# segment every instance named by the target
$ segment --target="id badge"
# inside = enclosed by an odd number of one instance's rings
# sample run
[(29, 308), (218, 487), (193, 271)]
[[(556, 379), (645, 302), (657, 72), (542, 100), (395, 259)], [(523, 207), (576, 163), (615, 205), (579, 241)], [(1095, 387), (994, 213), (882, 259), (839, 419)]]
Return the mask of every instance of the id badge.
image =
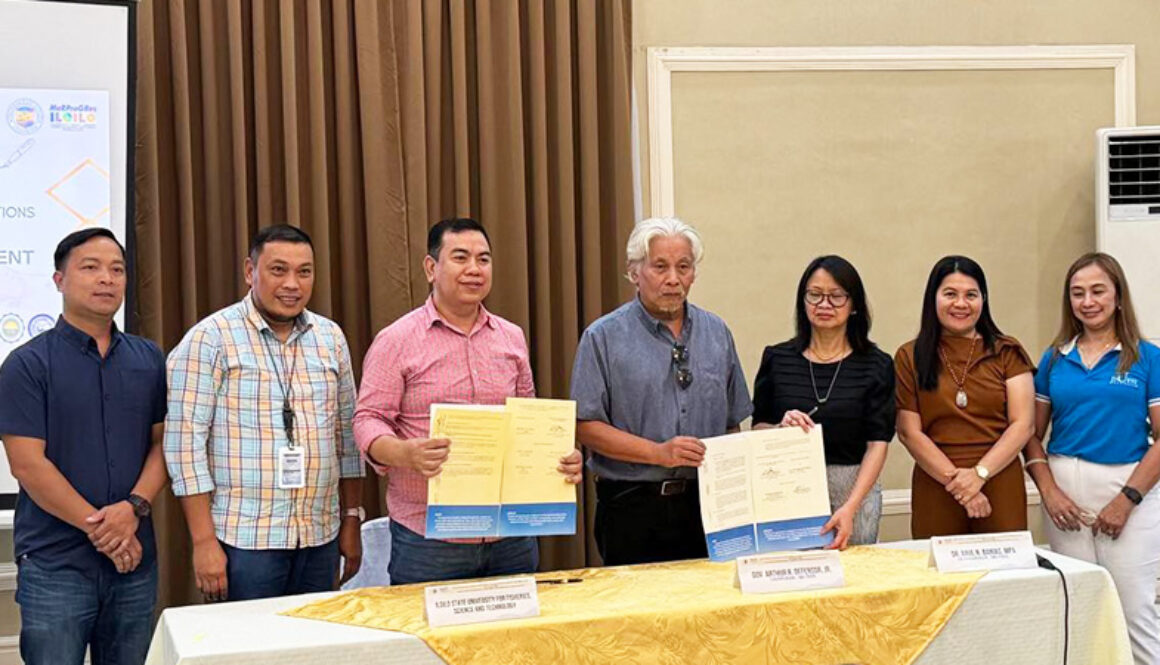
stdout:
[(279, 450), (277, 462), (277, 477), (279, 489), (296, 489), (305, 487), (304, 451), (301, 447), (283, 448)]

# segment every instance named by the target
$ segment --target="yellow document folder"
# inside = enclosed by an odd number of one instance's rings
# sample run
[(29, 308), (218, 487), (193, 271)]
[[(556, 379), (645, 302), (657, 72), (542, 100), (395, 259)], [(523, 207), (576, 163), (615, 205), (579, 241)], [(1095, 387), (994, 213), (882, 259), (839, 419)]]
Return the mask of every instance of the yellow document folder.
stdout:
[(569, 535), (575, 534), (576, 506), (575, 490), (557, 470), (560, 460), (575, 448), (575, 403), (571, 401), (524, 398), (509, 398), (504, 406), (487, 406), (444, 404), (432, 404), (430, 437), (451, 439), (451, 452), (439, 475), (429, 480), (426, 537), (438, 539), (511, 536)]

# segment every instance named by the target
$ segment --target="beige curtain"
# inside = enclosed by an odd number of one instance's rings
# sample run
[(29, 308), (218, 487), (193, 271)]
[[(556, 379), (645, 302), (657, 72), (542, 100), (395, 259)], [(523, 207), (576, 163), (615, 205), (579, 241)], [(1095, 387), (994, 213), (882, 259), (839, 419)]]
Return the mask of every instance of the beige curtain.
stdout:
[[(137, 96), (136, 207), (138, 318), (140, 331), (170, 350), (195, 321), (236, 300), (246, 291), (240, 270), (249, 238), (258, 227), (283, 220), (307, 230), (314, 238), (318, 271), (311, 309), (339, 321), (360, 359), (377, 331), (424, 300), (428, 291), (421, 267), (427, 227), (444, 216), (475, 216), (490, 230), (496, 262), (490, 309), (522, 326), (528, 335), (538, 391), (543, 396), (566, 397), (572, 356), (581, 329), (628, 294), (618, 275), (633, 212), (630, 137), (630, 0), (145, 0), (140, 4)], [(188, 536), (176, 502), (167, 496), (158, 507), (163, 606), (195, 602)], [(585, 533), (541, 541), (543, 566), (554, 569), (596, 563)], [(367, 482), (364, 500), (373, 515), (382, 511), (382, 484)]]

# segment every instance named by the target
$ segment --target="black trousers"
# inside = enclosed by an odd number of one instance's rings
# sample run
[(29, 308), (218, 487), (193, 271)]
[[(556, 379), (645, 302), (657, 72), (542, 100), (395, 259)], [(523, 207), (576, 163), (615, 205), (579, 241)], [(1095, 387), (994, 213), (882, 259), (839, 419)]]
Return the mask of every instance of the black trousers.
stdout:
[[(622, 565), (687, 559), (706, 558), (707, 550), (700, 512), (697, 479), (688, 479), (680, 493), (662, 494), (662, 483), (598, 480), (596, 484), (597, 501), (594, 533), (598, 548), (605, 565)], [(663, 491), (670, 492), (675, 488), (670, 480)]]

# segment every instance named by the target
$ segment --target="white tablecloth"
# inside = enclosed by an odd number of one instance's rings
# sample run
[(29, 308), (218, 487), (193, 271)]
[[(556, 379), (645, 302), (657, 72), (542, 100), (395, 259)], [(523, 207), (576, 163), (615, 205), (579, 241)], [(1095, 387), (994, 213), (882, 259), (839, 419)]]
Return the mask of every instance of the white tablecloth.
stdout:
[[(255, 665), (323, 664), (328, 665), (393, 664), (440, 665), (444, 662), (417, 636), (276, 615), (280, 611), (293, 608), (332, 594), (313, 594), (275, 599), (165, 609), (156, 630), (147, 661), (148, 665), (240, 664)], [(981, 579), (917, 663), (924, 665), (1057, 665), (1063, 662), (1063, 592), (1058, 574), (1046, 569), (991, 572)], [(1132, 664), (1125, 624), (1110, 576), (1099, 566), (1042, 551), (1067, 576), (1070, 601), (1070, 663)], [(884, 545), (912, 549), (926, 548), (923, 540)]]

